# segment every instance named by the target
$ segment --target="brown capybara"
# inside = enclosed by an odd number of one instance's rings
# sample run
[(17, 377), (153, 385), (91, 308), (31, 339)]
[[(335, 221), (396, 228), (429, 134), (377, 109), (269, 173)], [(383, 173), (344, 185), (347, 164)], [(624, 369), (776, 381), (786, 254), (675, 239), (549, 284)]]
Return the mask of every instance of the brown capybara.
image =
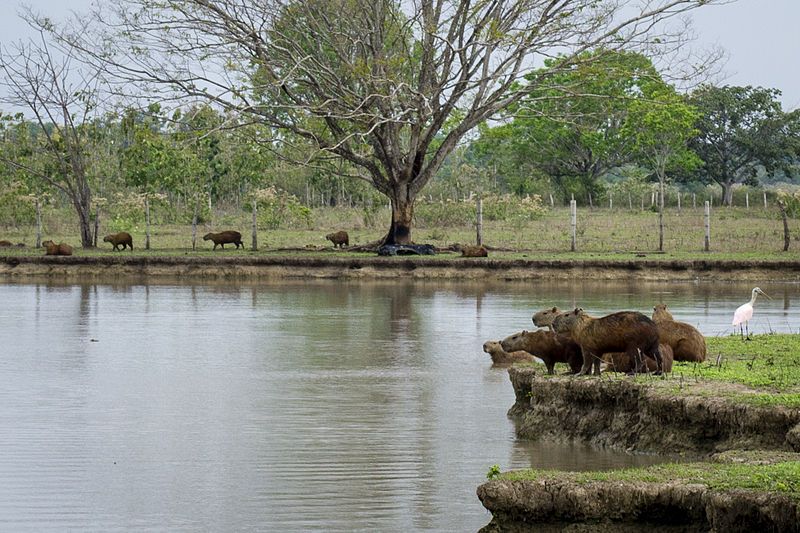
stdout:
[(466, 245), (461, 247), (461, 251), (462, 257), (488, 257), (488, 250), (483, 245), (479, 246)]
[(337, 231), (326, 235), (325, 238), (333, 243), (334, 248), (338, 247), (343, 248), (346, 246), (349, 246), (349, 234), (345, 231)]
[(654, 306), (653, 319), (658, 329), (660, 343), (669, 345), (673, 351), (675, 361), (686, 361), (701, 362), (705, 361), (707, 354), (707, 348), (704, 336), (694, 327), (687, 323), (675, 321), (664, 303)]
[(552, 331), (552, 324), (555, 318), (563, 312), (557, 307), (553, 307), (536, 312), (532, 317), (533, 324), (539, 327), (548, 327)]
[[(635, 366), (628, 356), (625, 352), (613, 352), (604, 354), (603, 353), (602, 360), (605, 366), (601, 371), (608, 371), (630, 373), (634, 371)], [(668, 373), (672, 371), (673, 357), (673, 351), (667, 344), (659, 344), (659, 349), (662, 359), (663, 372)], [(647, 372), (655, 372), (658, 370), (657, 363), (652, 357), (644, 357), (644, 366), (641, 370)]]
[(488, 341), (483, 344), (483, 351), (490, 355), (494, 366), (509, 365), (519, 362), (532, 362), (535, 360), (534, 356), (525, 351), (520, 350), (511, 352), (506, 352), (499, 341)]
[(630, 311), (624, 311), (597, 318), (590, 317), (583, 309), (577, 308), (574, 310), (557, 316), (553, 322), (553, 328), (557, 333), (569, 335), (580, 345), (583, 357), (583, 366), (578, 374), (588, 374), (594, 365), (594, 374), (599, 375), (602, 354), (612, 352), (625, 352), (635, 363), (635, 372), (641, 371), (642, 358), (638, 357), (639, 353), (655, 358), (659, 371), (663, 368), (658, 346), (659, 338), (657, 326), (652, 320), (641, 313)]
[(501, 347), (507, 352), (524, 351), (542, 360), (545, 364), (549, 374), (554, 374), (554, 366), (556, 362), (568, 363), (573, 374), (581, 369), (582, 358), (579, 346), (566, 336), (558, 336), (553, 332), (545, 330), (532, 331), (523, 331), (507, 337), (501, 341)]
[(44, 246), (46, 250), (46, 255), (52, 255), (71, 256), (73, 252), (72, 247), (64, 243), (56, 244), (51, 240), (47, 240), (42, 242), (42, 246)]
[(215, 243), (213, 249), (214, 251), (219, 244), (224, 251), (224, 244), (234, 243), (237, 249), (241, 246), (244, 250), (244, 246), (241, 240), (241, 234), (237, 231), (228, 230), (217, 233), (207, 233), (203, 238), (204, 241), (211, 240)]
[(128, 246), (132, 252), (133, 249), (132, 236), (126, 232), (121, 232), (114, 234), (105, 236), (102, 241), (112, 243), (114, 252), (115, 251), (119, 250), (118, 246), (122, 246), (121, 250), (125, 250)]
[(12, 245), (12, 243), (10, 241), (6, 240), (0, 240), (0, 247), (11, 247)]

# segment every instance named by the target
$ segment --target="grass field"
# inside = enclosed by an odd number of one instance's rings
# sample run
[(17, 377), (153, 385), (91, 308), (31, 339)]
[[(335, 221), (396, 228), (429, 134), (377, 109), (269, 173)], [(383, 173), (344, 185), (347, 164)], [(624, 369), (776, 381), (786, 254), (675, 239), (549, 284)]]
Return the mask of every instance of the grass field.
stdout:
[[(578, 211), (577, 236), (577, 252), (571, 252), (570, 216), (567, 208), (548, 209), (542, 217), (534, 220), (484, 220), (483, 241), (497, 257), (630, 259), (643, 252), (650, 259), (707, 259), (782, 260), (795, 258), (800, 247), (800, 221), (790, 219), (792, 242), (788, 253), (783, 251), (783, 226), (776, 208), (766, 210), (762, 207), (713, 208), (711, 216), (711, 250), (704, 252), (704, 216), (701, 208), (668, 209), (665, 215), (665, 236), (664, 253), (657, 253), (658, 241), (657, 212), (634, 209), (583, 208)], [(300, 228), (258, 229), (259, 255), (282, 249), (323, 249), (331, 245), (323, 238), (326, 233), (340, 229), (348, 231), (352, 245), (371, 243), (382, 237), (388, 225), (389, 211), (385, 207), (376, 214), (373, 225), (366, 225), (361, 210), (345, 208), (314, 209), (310, 226)], [(476, 241), (476, 230), (473, 224), (449, 225), (421, 221), (413, 229), (414, 242), (446, 247), (455, 243), (470, 244)], [(191, 225), (152, 224), (150, 253), (183, 254), (191, 250)], [(209, 252), (212, 245), (202, 240), (202, 235), (210, 231), (235, 229), (241, 232), (250, 254), (251, 220), (247, 212), (226, 211), (214, 214), (215, 222), (198, 225), (197, 253)], [(71, 244), (77, 248), (79, 244), (77, 223), (69, 210), (52, 211), (45, 216), (43, 238)], [(33, 254), (42, 252), (31, 249), (35, 241), (35, 229), (31, 227), (0, 227), (0, 239), (26, 243), (26, 249), (3, 251), (9, 253)], [(105, 220), (101, 216), (100, 235), (126, 230), (133, 235), (137, 254), (144, 251), (144, 223), (127, 224)], [(111, 247), (100, 238), (98, 250), (78, 250), (77, 253), (108, 253)]]

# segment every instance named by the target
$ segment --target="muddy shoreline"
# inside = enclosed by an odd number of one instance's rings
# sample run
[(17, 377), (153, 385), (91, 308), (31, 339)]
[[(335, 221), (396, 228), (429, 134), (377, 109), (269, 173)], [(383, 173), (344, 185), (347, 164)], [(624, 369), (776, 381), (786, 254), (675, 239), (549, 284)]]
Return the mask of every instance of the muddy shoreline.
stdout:
[[(761, 407), (714, 396), (713, 390), (679, 394), (644, 378), (616, 380), (566, 377), (542, 378), (535, 369), (522, 367), (508, 370), (517, 400), (508, 413), (517, 426), (517, 437), (558, 442), (579, 442), (633, 452), (673, 454), (704, 460), (743, 450), (758, 451), (777, 460), (800, 460), (800, 409), (775, 406)], [(800, 506), (795, 498), (777, 493), (749, 490), (715, 491), (704, 485), (694, 485), (675, 481), (655, 483), (631, 482), (596, 482), (589, 484), (574, 482), (566, 473), (551, 480), (499, 480), (486, 482), (478, 488), (478, 497), (494, 518), (482, 531), (596, 531), (639, 531), (643, 528), (656, 531), (800, 531)]]
[(298, 254), (282, 256), (225, 256), (221, 257), (135, 256), (121, 254), (117, 256), (75, 256), (65, 257), (10, 255), (0, 256), (0, 278), (52, 277), (74, 279), (111, 276), (154, 277), (190, 277), (200, 279), (286, 279), (290, 278), (345, 279), (439, 279), (512, 281), (545, 279), (564, 280), (593, 279), (597, 280), (688, 281), (719, 280), (722, 275), (726, 281), (762, 281), (766, 279), (777, 279), (788, 282), (800, 282), (800, 261), (796, 261), (652, 260), (625, 261), (593, 260), (480, 259), (448, 257), (380, 257), (369, 255), (363, 257), (309, 257)]

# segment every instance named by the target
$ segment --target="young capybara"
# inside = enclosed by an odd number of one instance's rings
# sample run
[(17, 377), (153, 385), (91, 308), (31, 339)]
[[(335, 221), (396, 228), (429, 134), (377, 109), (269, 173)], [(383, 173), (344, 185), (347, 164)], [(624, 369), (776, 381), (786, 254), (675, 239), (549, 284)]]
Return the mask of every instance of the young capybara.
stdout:
[(461, 251), (462, 257), (488, 257), (488, 249), (482, 245), (480, 246), (466, 245), (461, 247)]
[(707, 348), (704, 336), (694, 327), (687, 323), (675, 321), (664, 303), (654, 306), (653, 319), (658, 329), (660, 343), (669, 345), (673, 351), (675, 361), (686, 361), (701, 362), (705, 361), (707, 354)]
[(534, 356), (525, 351), (520, 350), (511, 352), (506, 352), (499, 341), (488, 341), (483, 344), (483, 351), (490, 355), (494, 366), (506, 366), (518, 362), (532, 362), (535, 360)]
[(559, 335), (547, 330), (523, 331), (507, 337), (501, 341), (501, 347), (507, 352), (524, 351), (542, 360), (546, 365), (548, 374), (554, 374), (554, 366), (556, 362), (567, 363), (574, 374), (581, 369), (583, 361), (579, 346), (568, 337)]
[(652, 320), (641, 313), (630, 311), (624, 311), (597, 318), (590, 317), (583, 309), (577, 308), (574, 310), (557, 316), (553, 322), (553, 328), (558, 333), (567, 334), (580, 345), (583, 357), (583, 366), (578, 374), (588, 374), (594, 365), (594, 374), (599, 375), (602, 354), (612, 352), (625, 352), (635, 363), (635, 372), (641, 371), (642, 360), (637, 354), (654, 357), (658, 364), (658, 370), (662, 371), (662, 362), (658, 346), (659, 336), (657, 326)]
[(228, 230), (217, 233), (207, 233), (203, 238), (204, 241), (211, 240), (215, 243), (213, 249), (214, 251), (219, 244), (224, 251), (224, 244), (228, 244), (232, 243), (235, 244), (237, 249), (241, 246), (244, 250), (244, 246), (241, 240), (241, 234), (237, 231)]
[(12, 245), (12, 243), (10, 241), (6, 240), (0, 240), (0, 247), (11, 247)]
[(349, 246), (349, 234), (345, 231), (337, 231), (326, 235), (325, 238), (333, 243), (334, 248), (338, 247), (343, 248), (346, 246)]
[[(631, 360), (625, 352), (612, 352), (603, 354), (602, 359), (603, 363), (601, 371), (609, 371), (626, 373), (630, 373), (634, 371), (635, 366)], [(673, 361), (673, 351), (667, 344), (659, 344), (659, 349), (662, 359), (663, 373), (671, 373)], [(652, 357), (644, 357), (644, 366), (641, 370), (651, 373), (658, 371), (657, 362)]]
[(119, 250), (118, 246), (122, 246), (121, 250), (125, 250), (128, 246), (132, 252), (133, 249), (132, 236), (126, 232), (120, 232), (115, 234), (105, 236), (103, 240), (104, 242), (108, 242), (113, 244), (113, 250), (115, 251)]
[(42, 246), (44, 246), (46, 250), (46, 255), (52, 255), (71, 256), (73, 252), (72, 247), (64, 243), (56, 244), (51, 240), (47, 240), (42, 242)]
[(557, 307), (553, 307), (536, 312), (532, 317), (533, 324), (539, 327), (548, 327), (552, 331), (552, 324), (556, 317), (563, 312)]

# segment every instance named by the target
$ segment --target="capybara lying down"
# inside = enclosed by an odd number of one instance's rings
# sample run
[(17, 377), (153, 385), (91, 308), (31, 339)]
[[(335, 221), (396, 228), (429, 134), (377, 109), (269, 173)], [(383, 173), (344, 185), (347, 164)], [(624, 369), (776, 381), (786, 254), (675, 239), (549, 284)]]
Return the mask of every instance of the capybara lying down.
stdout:
[(224, 244), (228, 244), (232, 243), (235, 244), (237, 249), (240, 247), (244, 248), (241, 238), (241, 234), (237, 231), (228, 230), (217, 233), (207, 233), (203, 238), (204, 241), (211, 240), (214, 242), (213, 250), (216, 250), (217, 245), (220, 245), (223, 250), (224, 248)]
[(538, 327), (546, 327), (552, 330), (552, 324), (556, 317), (563, 313), (560, 309), (556, 307), (545, 309), (537, 312), (532, 316), (532, 320), (534, 324)]
[(331, 241), (334, 247), (344, 248), (345, 246), (349, 246), (349, 234), (345, 231), (338, 231), (336, 232), (330, 233), (325, 236), (327, 240)]
[[(608, 371), (628, 373), (632, 373), (635, 368), (634, 363), (625, 352), (603, 353), (601, 371)], [(672, 371), (673, 357), (673, 351), (667, 344), (659, 344), (659, 349), (662, 359), (663, 372), (668, 373)], [(644, 366), (639, 371), (651, 373), (657, 372), (657, 362), (652, 357), (644, 357)]]
[(641, 313), (630, 311), (624, 311), (597, 318), (590, 317), (583, 309), (578, 308), (574, 310), (557, 316), (553, 322), (553, 327), (557, 333), (568, 335), (581, 346), (583, 365), (579, 373), (588, 374), (594, 365), (594, 373), (599, 375), (602, 354), (612, 352), (624, 352), (636, 362), (635, 372), (641, 371), (642, 360), (637, 356), (639, 352), (646, 356), (652, 357), (657, 361), (658, 371), (662, 370), (662, 362), (658, 346), (659, 342), (658, 329), (653, 321)]
[(542, 360), (545, 364), (549, 374), (554, 374), (554, 366), (556, 362), (567, 363), (573, 373), (579, 372), (583, 363), (579, 346), (566, 336), (558, 336), (553, 332), (545, 330), (532, 331), (523, 331), (507, 337), (501, 341), (502, 348), (507, 352), (524, 351)]
[(119, 233), (108, 235), (104, 237), (103, 241), (106, 242), (112, 243), (114, 252), (118, 250), (120, 245), (122, 246), (121, 250), (125, 250), (128, 246), (132, 252), (133, 248), (132, 237), (128, 232), (119, 232)]
[(488, 341), (483, 344), (483, 351), (490, 354), (494, 366), (509, 365), (518, 362), (533, 362), (535, 359), (533, 355), (521, 350), (520, 351), (506, 352), (499, 341)]
[(658, 329), (660, 343), (669, 345), (673, 351), (675, 360), (701, 362), (705, 361), (707, 354), (707, 348), (704, 336), (694, 327), (687, 323), (675, 321), (664, 303), (654, 306), (653, 319)]
[(73, 252), (73, 248), (65, 243), (56, 244), (51, 240), (42, 241), (42, 245), (46, 248), (46, 255), (54, 255), (71, 256)]
[(466, 245), (461, 247), (462, 257), (488, 257), (488, 252), (487, 248), (483, 246), (478, 246)]
[(12, 243), (10, 241), (6, 240), (0, 240), (0, 247), (11, 247), (12, 245)]

